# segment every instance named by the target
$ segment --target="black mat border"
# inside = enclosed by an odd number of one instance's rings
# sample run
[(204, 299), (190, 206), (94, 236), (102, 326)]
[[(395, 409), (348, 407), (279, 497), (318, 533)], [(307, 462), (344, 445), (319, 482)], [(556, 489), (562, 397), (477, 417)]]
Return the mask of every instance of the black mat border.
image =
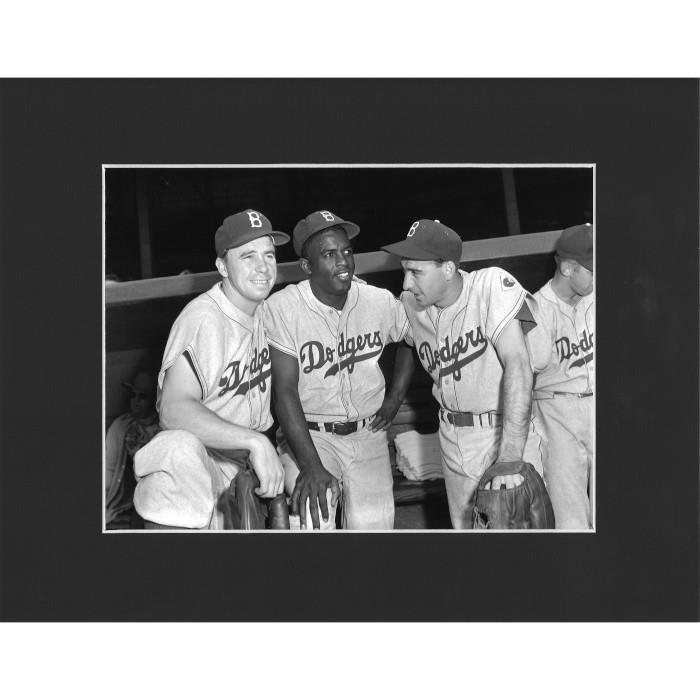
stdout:
[[(698, 85), (696, 80), (3, 80), (0, 84), (0, 203), (2, 259), (2, 458), (0, 554), (0, 615), (4, 620), (119, 621), (271, 620), (378, 621), (615, 621), (698, 620)], [(334, 536), (222, 535), (101, 535), (100, 501), (101, 407), (101, 163), (237, 163), (368, 162), (597, 163), (598, 407), (598, 532), (594, 535), (339, 534)]]

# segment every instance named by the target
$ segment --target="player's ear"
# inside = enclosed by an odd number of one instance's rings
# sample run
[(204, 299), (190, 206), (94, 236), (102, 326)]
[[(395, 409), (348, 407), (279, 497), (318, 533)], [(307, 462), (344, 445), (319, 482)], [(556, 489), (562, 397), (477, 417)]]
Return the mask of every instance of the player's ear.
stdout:
[(442, 263), (443, 271), (444, 276), (447, 281), (451, 280), (456, 274), (456, 266), (454, 261), (446, 261)]
[(304, 273), (308, 276), (310, 276), (312, 271), (311, 266), (311, 265), (308, 259), (304, 258), (300, 258), (299, 262), (302, 269)]
[(216, 257), (215, 263), (217, 270), (222, 277), (227, 277), (228, 275), (224, 261), (221, 257)]

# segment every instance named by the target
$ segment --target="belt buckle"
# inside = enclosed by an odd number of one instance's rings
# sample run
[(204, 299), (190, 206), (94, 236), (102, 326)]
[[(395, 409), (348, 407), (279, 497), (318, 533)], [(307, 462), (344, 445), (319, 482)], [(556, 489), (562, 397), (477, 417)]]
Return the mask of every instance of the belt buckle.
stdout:
[(338, 435), (344, 436), (352, 433), (356, 431), (357, 427), (357, 422), (355, 422), (355, 426), (351, 428), (352, 423), (348, 422), (344, 423), (332, 423), (332, 433)]

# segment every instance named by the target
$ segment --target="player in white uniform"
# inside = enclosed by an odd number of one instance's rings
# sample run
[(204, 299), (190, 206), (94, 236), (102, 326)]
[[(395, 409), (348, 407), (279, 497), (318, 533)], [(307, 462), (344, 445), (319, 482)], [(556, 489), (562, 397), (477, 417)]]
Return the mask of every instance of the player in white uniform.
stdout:
[(138, 479), (134, 499), (136, 509), (146, 522), (146, 527), (213, 529), (223, 529), (223, 514), (217, 503), (247, 458), (260, 480), (258, 495), (272, 498), (283, 490), (283, 470), (275, 449), (263, 432), (273, 425), (270, 410), (270, 357), (263, 326), (261, 304), (273, 287), (276, 277), (275, 246), (288, 241), (290, 236), (273, 230), (268, 219), (259, 212), (249, 209), (226, 218), (215, 234), (216, 266), (222, 280), (189, 303), (174, 322), (166, 347), (158, 379), (158, 410), (163, 431), (135, 454), (135, 472)]
[[(415, 345), (420, 361), (433, 380), (433, 394), (440, 405), (439, 437), (451, 521), (455, 529), (471, 529), (475, 490), (484, 471), (495, 462), (527, 461), (542, 473), (540, 442), (531, 422), (532, 373), (524, 335), (532, 328), (533, 319), (526, 301), (527, 293), (511, 275), (500, 268), (492, 267), (468, 273), (459, 270), (458, 265), (462, 252), (462, 239), (452, 230), (437, 221), (423, 219), (412, 223), (405, 241), (382, 247), (385, 251), (400, 256), (404, 275), (404, 292), (401, 296), (412, 328), (409, 341)], [(522, 482), (520, 474), (493, 479), (491, 488), (510, 488)]]
[(564, 229), (557, 243), (555, 256), (557, 267), (554, 277), (534, 295), (537, 305), (534, 309), (537, 327), (527, 338), (535, 372), (534, 411), (535, 425), (543, 440), (544, 472), (555, 515), (556, 529), (588, 529), (593, 524), (588, 490), (593, 468), (595, 295), (594, 291), (592, 226), (585, 224)]
[(366, 284), (354, 278), (354, 260), (350, 240), (360, 232), (358, 226), (327, 211), (316, 211), (300, 221), (293, 231), (293, 245), (308, 279), (273, 294), (265, 303), (265, 322), (271, 352), (275, 408), (283, 436), (278, 446), (285, 469), (285, 486), (291, 497), (292, 512), (299, 512), (302, 528), (306, 526), (306, 499), (314, 528), (319, 528), (318, 512), (328, 522), (327, 488), (332, 492), (331, 513), (342, 488), (344, 529), (392, 529), (394, 517), (393, 485), (386, 432), (405, 395), (414, 367), (411, 347), (398, 346), (391, 389), (385, 394), (385, 382), (378, 361), (386, 344), (403, 340), (409, 325), (402, 305), (389, 291)]

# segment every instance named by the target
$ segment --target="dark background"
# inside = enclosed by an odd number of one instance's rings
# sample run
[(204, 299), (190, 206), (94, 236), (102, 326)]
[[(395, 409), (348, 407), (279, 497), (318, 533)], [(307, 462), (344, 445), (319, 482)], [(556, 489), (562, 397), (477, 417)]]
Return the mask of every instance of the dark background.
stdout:
[[(698, 619), (698, 134), (698, 89), (696, 80), (192, 80), (4, 80), (0, 85), (0, 210), (2, 238), (2, 461), (0, 551), (0, 616), (5, 620), (398, 620), (669, 621)], [(267, 162), (496, 163), (597, 163), (597, 386), (597, 534), (503, 534), (480, 536), (462, 533), (215, 536), (204, 534), (101, 535), (102, 364), (101, 167), (103, 163), (261, 163)]]
[[(290, 233), (299, 219), (312, 211), (327, 209), (360, 225), (362, 235), (352, 242), (356, 253), (370, 252), (404, 237), (414, 219), (436, 218), (460, 233), (464, 241), (509, 235), (501, 168), (262, 168), (107, 168), (105, 172), (106, 209), (106, 266), (108, 274), (115, 274), (121, 281), (179, 274), (182, 270), (205, 272), (213, 270), (213, 233), (227, 215), (250, 207), (263, 212), (277, 229)], [(588, 168), (515, 168), (513, 174), (521, 233), (560, 229), (593, 220), (593, 192), (592, 169)], [(139, 227), (136, 201), (141, 195), (146, 203), (151, 239), (152, 275), (144, 274), (139, 265)], [(278, 248), (278, 263), (296, 260), (291, 244)]]

